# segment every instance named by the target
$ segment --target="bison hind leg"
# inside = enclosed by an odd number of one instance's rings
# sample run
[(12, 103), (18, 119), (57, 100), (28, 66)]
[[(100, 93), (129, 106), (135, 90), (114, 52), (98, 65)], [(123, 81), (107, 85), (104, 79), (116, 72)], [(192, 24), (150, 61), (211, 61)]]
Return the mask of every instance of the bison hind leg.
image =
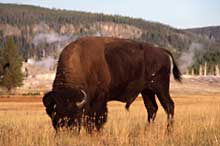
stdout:
[(158, 105), (157, 105), (155, 97), (155, 93), (153, 91), (146, 89), (141, 92), (145, 107), (146, 107), (148, 114), (148, 122), (151, 123), (155, 120), (156, 114), (158, 109)]

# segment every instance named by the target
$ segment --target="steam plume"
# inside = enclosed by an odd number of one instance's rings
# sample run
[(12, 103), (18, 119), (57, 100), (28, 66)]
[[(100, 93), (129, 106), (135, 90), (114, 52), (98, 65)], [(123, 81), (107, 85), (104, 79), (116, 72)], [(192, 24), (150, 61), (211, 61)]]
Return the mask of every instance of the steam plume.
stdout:
[(186, 71), (188, 67), (192, 65), (194, 56), (196, 51), (200, 50), (201, 52), (204, 48), (203, 44), (194, 42), (193, 41), (189, 47), (188, 51), (182, 53), (182, 56), (181, 54), (179, 61), (180, 59), (181, 64), (180, 69), (183, 73), (184, 72)]

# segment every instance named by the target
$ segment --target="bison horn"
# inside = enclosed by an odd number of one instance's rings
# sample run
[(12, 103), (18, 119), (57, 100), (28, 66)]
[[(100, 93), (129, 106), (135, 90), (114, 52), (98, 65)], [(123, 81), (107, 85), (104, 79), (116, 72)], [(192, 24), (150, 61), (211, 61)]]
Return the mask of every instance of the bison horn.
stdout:
[(84, 96), (83, 98), (85, 98), (80, 102), (76, 102), (76, 106), (79, 108), (81, 108), (86, 104), (88, 99), (87, 95), (84, 90), (80, 90)]

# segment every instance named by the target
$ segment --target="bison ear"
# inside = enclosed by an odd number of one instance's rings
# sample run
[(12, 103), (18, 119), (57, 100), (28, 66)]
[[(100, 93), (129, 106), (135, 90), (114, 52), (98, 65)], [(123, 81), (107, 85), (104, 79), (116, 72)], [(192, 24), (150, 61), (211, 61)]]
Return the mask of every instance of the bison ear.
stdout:
[(10, 65), (11, 64), (7, 63), (3, 66), (4, 71), (5, 69), (10, 67)]
[(52, 108), (54, 105), (55, 103), (56, 105), (55, 99), (57, 96), (57, 94), (53, 91), (49, 91), (51, 92), (46, 93), (42, 99), (43, 101), (44, 106), (48, 108)]

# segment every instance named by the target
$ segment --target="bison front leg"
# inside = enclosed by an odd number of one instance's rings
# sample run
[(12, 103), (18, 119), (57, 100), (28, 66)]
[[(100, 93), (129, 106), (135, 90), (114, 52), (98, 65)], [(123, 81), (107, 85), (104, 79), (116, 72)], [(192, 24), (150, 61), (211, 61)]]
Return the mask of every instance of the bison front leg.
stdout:
[(94, 111), (90, 111), (90, 112), (85, 114), (84, 123), (85, 128), (87, 132), (91, 134), (94, 130), (100, 131), (102, 127), (103, 127), (107, 120), (107, 108), (105, 103), (104, 105), (98, 108)]
[(96, 113), (95, 118), (95, 125), (97, 130), (100, 131), (101, 127), (102, 129), (107, 120), (107, 111), (108, 113), (107, 108), (106, 106), (101, 109), (101, 110)]
[(95, 127), (95, 113), (87, 113), (86, 115), (85, 113), (84, 120), (84, 125), (86, 132), (90, 134), (94, 131)]
[(151, 91), (151, 90), (145, 89), (147, 90), (144, 90), (141, 92), (143, 100), (144, 100), (144, 103), (148, 113), (148, 122), (151, 123), (153, 122), (156, 116), (156, 111), (157, 113), (158, 107), (156, 101), (154, 92)]

